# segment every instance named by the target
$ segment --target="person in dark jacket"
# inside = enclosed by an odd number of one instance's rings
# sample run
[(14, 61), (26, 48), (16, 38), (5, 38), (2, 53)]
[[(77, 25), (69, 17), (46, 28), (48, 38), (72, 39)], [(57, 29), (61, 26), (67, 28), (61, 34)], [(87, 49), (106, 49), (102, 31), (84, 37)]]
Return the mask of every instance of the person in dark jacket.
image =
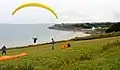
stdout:
[(6, 46), (4, 45), (1, 50), (2, 50), (2, 55), (5, 54), (6, 56)]
[(52, 37), (52, 50), (54, 50), (54, 39)]
[(36, 43), (37, 41), (36, 35), (33, 39), (33, 42)]

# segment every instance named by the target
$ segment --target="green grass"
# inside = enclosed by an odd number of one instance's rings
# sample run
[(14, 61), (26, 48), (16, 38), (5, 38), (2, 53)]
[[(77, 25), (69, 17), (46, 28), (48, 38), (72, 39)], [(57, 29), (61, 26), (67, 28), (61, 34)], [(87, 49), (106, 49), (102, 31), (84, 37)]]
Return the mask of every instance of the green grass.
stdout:
[[(66, 41), (69, 42), (71, 45), (71, 47), (66, 49), (62, 49), (60, 48), (62, 44), (63, 44), (67, 42), (56, 43), (55, 46), (55, 50), (52, 50), (51, 48), (51, 44), (45, 45), (39, 45), (32, 47), (27, 48), (11, 49), (7, 51), (7, 55), (13, 55), (18, 54), (23, 52), (27, 52), (28, 54), (28, 56), (23, 57), (15, 59), (15, 60), (0, 61), (0, 70), (35, 70), (120, 70), (120, 42), (116, 40), (120, 40), (120, 36), (116, 37), (107, 38), (91, 40), (81, 41)], [(1, 53), (0, 55), (1, 57)]]

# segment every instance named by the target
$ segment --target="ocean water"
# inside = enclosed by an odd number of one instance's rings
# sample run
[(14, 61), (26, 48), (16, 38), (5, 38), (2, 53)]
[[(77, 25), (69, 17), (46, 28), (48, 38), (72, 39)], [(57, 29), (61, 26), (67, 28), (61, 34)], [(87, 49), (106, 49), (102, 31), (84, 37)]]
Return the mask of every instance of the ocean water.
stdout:
[(56, 40), (54, 41), (63, 40), (70, 39), (71, 34), (73, 34), (73, 32), (67, 31), (63, 31), (48, 29), (47, 27), (54, 25), (55, 24), (0, 24), (0, 47), (3, 47), (1, 46), (6, 45), (8, 48), (13, 47), (19, 47), (21, 46), (33, 44), (33, 40), (32, 37), (37, 36), (38, 39), (37, 44), (40, 43), (51, 42), (51, 38), (53, 38)]

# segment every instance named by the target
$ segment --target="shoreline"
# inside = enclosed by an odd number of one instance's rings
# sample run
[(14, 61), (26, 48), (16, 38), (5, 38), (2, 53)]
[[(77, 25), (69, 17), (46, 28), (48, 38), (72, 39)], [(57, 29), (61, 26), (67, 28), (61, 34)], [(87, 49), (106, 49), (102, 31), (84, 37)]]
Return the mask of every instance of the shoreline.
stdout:
[[(38, 39), (36, 44), (40, 44), (44, 43), (51, 42), (51, 38), (54, 38), (55, 41), (67, 40), (75, 37), (83, 37), (85, 34), (82, 33), (77, 31), (66, 31), (53, 29), (49, 29), (48, 27), (53, 25), (55, 24), (50, 24), (42, 25), (44, 24), (40, 25), (42, 24), (36, 25), (24, 25), (20, 24), (22, 25), (10, 25), (10, 28), (9, 25), (1, 25), (1, 29), (2, 27), (1, 32), (4, 28), (6, 29), (4, 33), (0, 35), (0, 40), (1, 38), (0, 43), (1, 43), (0, 46), (6, 45), (8, 47), (6, 48), (18, 47), (30, 45), (33, 45), (33, 40), (31, 39), (33, 36), (37, 36)], [(15, 33), (17, 34), (14, 34)]]
[[(98, 34), (86, 36), (84, 37), (77, 37), (66, 40), (55, 41), (55, 43), (59, 43), (71, 41), (84, 41), (89, 40), (100, 39), (105, 38), (116, 37), (120, 36), (120, 32), (115, 32), (111, 33), (103, 34)], [(45, 42), (47, 43), (36, 44), (28, 45), (19, 47), (15, 47), (7, 48), (8, 50), (13, 49), (19, 49), (26, 48), (39, 46), (52, 44), (50, 43), (52, 42)]]
[(105, 30), (109, 28), (110, 26), (114, 24), (115, 23), (110, 22), (112, 23), (108, 22), (109, 23), (105, 22), (107, 23), (74, 23), (68, 24), (70, 23), (55, 24), (47, 28), (50, 29), (54, 30), (67, 31), (80, 32), (82, 32), (86, 34), (94, 34), (105, 33)]
[[(68, 41), (74, 38), (79, 37), (84, 37), (92, 35), (90, 34), (85, 34), (82, 32), (71, 32), (66, 35), (69, 37), (65, 38), (56, 40), (58, 39), (54, 40), (57, 42), (63, 42)], [(34, 44), (33, 42), (33, 44), (29, 44), (17, 46), (13, 46), (7, 48), (9, 49), (20, 48), (24, 48), (30, 46), (28, 47), (33, 46), (44, 45), (52, 43), (49, 41), (45, 41), (47, 42), (38, 43)], [(63, 34), (63, 36), (64, 36), (64, 35)]]
[(71, 39), (77, 37), (84, 37), (92, 35), (90, 34), (86, 34), (82, 32), (74, 32), (70, 37)]
[[(63, 25), (61, 28), (61, 25), (60, 28), (56, 28), (57, 27), (60, 25), (55, 25), (57, 26), (55, 28), (53, 27), (54, 28), (49, 28), (49, 27), (46, 29), (53, 30), (61, 31), (65, 31), (67, 32), (63, 34), (59, 34), (56, 36), (50, 36), (52, 37), (56, 40), (54, 41), (59, 41), (68, 40), (78, 37), (84, 37), (89, 36), (93, 34), (100, 34), (95, 32), (98, 32), (96, 31), (92, 31), (91, 29), (87, 29), (75, 28), (66, 28), (64, 27), (63, 29)], [(18, 42), (18, 45), (15, 43), (17, 45), (12, 46), (12, 45), (9, 47), (7, 48), (15, 48), (19, 47), (18, 48), (22, 46), (24, 47), (25, 46), (29, 46), (39, 44), (45, 44), (51, 42), (51, 40), (47, 39), (48, 40), (43, 40), (43, 42), (38, 41), (38, 43), (34, 44), (31, 42), (30, 41), (25, 43), (26, 44), (21, 44), (20, 46)], [(70, 26), (68, 24), (65, 26)], [(41, 39), (40, 38), (40, 40), (41, 40)], [(8, 44), (8, 46), (9, 46), (9, 45)]]

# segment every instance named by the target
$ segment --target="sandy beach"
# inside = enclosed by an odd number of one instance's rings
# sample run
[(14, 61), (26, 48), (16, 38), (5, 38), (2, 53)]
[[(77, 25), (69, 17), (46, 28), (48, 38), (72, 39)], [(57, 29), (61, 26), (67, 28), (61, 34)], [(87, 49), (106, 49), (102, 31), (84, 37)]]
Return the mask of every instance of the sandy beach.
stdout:
[(69, 38), (69, 39), (77, 37), (83, 37), (91, 35), (92, 34), (85, 34), (82, 32), (73, 32)]

